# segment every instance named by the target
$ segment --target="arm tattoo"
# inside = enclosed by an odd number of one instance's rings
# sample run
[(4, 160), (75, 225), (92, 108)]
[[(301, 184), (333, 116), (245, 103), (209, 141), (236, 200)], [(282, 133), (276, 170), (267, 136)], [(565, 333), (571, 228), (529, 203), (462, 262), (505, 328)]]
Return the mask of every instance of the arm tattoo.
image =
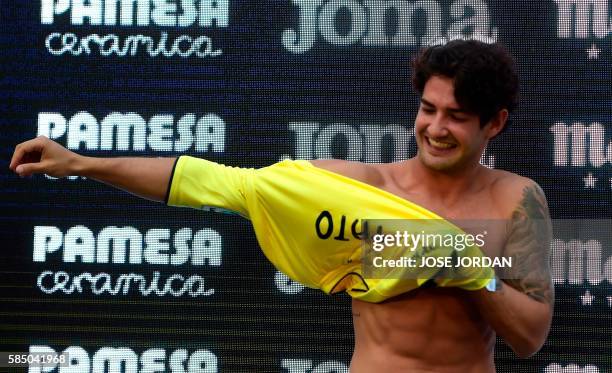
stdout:
[(549, 265), (549, 254), (552, 235), (552, 229), (546, 200), (543, 192), (537, 184), (532, 184), (524, 187), (522, 199), (512, 214), (509, 234), (505, 249), (505, 256), (512, 258), (512, 269), (505, 275), (507, 284), (540, 302), (552, 305), (554, 301), (554, 288), (552, 283)]

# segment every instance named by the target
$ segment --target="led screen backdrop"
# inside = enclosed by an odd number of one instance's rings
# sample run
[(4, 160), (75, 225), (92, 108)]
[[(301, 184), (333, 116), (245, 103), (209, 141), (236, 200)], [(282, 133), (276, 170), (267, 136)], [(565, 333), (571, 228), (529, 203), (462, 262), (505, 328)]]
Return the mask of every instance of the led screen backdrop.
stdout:
[[(520, 107), (511, 118), (510, 128), (487, 149), (482, 162), (488, 166), (511, 171), (535, 179), (546, 191), (553, 218), (609, 219), (612, 196), (612, 78), (611, 10), (609, 0), (454, 0), (282, 0), (266, 1), (208, 0), (39, 0), (0, 2), (2, 173), (1, 191), (3, 244), (0, 253), (0, 351), (67, 350), (83, 364), (65, 372), (141, 371), (264, 372), (347, 372), (353, 344), (350, 301), (346, 295), (330, 297), (290, 281), (263, 258), (248, 222), (240, 217), (162, 206), (80, 177), (54, 179), (41, 175), (22, 180), (7, 170), (15, 144), (42, 134), (69, 148), (89, 156), (134, 156), (163, 157), (187, 154), (237, 166), (262, 167), (283, 159), (339, 158), (369, 162), (389, 162), (404, 159), (416, 153), (412, 130), (419, 99), (410, 86), (409, 61), (427, 40), (443, 36), (479, 34), (504, 43), (516, 58), (522, 84)], [(555, 281), (557, 297), (554, 321), (547, 344), (535, 357), (521, 361), (500, 341), (495, 352), (499, 372), (612, 372), (612, 259), (609, 254), (612, 231), (602, 230), (588, 241), (557, 236)], [(595, 248), (584, 260), (577, 253)]]

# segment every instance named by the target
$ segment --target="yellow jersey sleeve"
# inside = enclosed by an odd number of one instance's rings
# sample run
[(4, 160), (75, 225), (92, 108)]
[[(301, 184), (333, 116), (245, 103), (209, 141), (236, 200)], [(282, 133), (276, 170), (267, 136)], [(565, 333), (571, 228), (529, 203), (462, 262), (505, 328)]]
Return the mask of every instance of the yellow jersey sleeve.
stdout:
[(186, 207), (211, 211), (235, 213), (244, 217), (249, 218), (246, 202), (248, 190), (255, 169), (225, 166), (208, 160), (187, 156), (180, 156), (176, 160), (168, 187), (166, 202), (167, 206)]

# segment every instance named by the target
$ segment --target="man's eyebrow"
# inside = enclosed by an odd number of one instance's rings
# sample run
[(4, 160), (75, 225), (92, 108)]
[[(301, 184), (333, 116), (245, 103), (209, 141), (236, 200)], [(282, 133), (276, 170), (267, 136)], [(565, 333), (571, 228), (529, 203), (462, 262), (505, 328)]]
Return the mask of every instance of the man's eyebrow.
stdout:
[[(467, 113), (466, 111), (460, 108), (448, 108), (446, 109), (448, 112), (459, 113)], [(426, 105), (431, 107), (435, 107), (435, 105), (423, 98), (421, 98), (421, 102)]]

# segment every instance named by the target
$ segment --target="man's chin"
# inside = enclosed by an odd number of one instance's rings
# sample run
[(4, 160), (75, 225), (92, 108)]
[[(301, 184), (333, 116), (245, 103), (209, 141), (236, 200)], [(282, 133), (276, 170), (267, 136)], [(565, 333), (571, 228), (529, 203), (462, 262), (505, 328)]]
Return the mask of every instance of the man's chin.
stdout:
[(431, 163), (427, 164), (426, 162), (425, 166), (435, 171), (442, 172), (450, 172), (454, 170), (455, 169), (454, 165), (450, 164), (438, 163)]
[(419, 158), (422, 164), (426, 167), (433, 170), (441, 172), (449, 172), (454, 170), (458, 168), (458, 162), (454, 159), (435, 157), (425, 155), (421, 155)]

